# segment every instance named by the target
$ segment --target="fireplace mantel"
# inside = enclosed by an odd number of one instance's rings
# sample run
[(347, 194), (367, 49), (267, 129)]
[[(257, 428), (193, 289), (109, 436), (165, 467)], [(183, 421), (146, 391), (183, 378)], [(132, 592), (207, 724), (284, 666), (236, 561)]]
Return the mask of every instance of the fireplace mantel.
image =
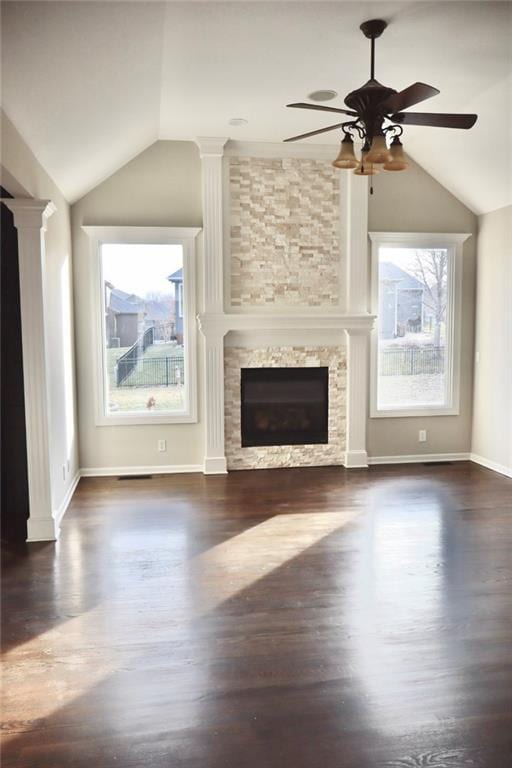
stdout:
[(197, 318), (199, 327), (205, 337), (211, 334), (223, 336), (230, 331), (249, 331), (253, 330), (268, 331), (297, 330), (337, 330), (355, 333), (368, 333), (373, 329), (376, 315), (366, 314), (320, 314), (316, 313), (292, 314), (272, 314), (256, 313), (252, 314), (232, 313), (201, 313)]
[[(226, 473), (224, 406), (224, 366), (225, 336), (231, 332), (249, 337), (251, 333), (266, 334), (269, 347), (280, 334), (292, 338), (295, 332), (321, 337), (340, 333), (340, 344), (346, 347), (348, 360), (347, 379), (347, 432), (344, 462), (345, 467), (367, 467), (366, 434), (368, 375), (368, 338), (376, 318), (369, 313), (368, 276), (368, 179), (343, 175), (343, 193), (340, 198), (340, 253), (344, 258), (345, 283), (338, 307), (333, 306), (330, 311), (270, 311), (266, 308), (261, 311), (230, 311), (229, 297), (225, 295), (226, 279), (224, 257), (226, 239), (225, 234), (229, 221), (225, 216), (226, 193), (223, 158), (226, 154), (268, 157), (316, 155), (316, 149), (285, 145), (235, 145), (224, 137), (197, 138), (202, 163), (203, 175), (202, 185), (204, 254), (202, 266), (203, 300), (204, 311), (196, 318), (204, 338), (204, 385), (205, 451), (204, 470), (206, 474)], [(325, 147), (319, 153), (325, 160)]]

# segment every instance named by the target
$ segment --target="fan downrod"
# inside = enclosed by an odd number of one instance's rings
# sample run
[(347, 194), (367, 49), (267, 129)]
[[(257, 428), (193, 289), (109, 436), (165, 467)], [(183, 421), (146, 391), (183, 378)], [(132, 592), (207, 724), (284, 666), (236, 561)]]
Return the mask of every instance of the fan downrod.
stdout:
[(384, 31), (388, 25), (386, 21), (379, 19), (374, 19), (363, 22), (360, 26), (360, 28), (366, 38), (373, 40), (381, 36)]

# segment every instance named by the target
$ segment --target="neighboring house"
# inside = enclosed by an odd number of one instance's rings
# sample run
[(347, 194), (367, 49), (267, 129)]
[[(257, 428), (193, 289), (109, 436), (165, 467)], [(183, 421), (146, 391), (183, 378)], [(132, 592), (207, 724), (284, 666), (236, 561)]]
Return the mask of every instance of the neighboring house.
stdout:
[(116, 288), (109, 282), (105, 282), (106, 330), (108, 347), (130, 347), (141, 337), (144, 331), (152, 327), (154, 328), (154, 341), (169, 341), (175, 337), (175, 316), (174, 300), (170, 297), (159, 300), (145, 300), (135, 294), (130, 294)]
[(181, 268), (166, 278), (174, 285), (175, 308), (176, 326), (175, 332), (176, 338), (179, 344), (183, 344), (183, 269)]
[(139, 298), (116, 289), (110, 283), (105, 282), (106, 326), (107, 347), (130, 347), (135, 343), (144, 330), (144, 310), (137, 301), (129, 300)]
[(424, 324), (424, 285), (413, 276), (391, 262), (381, 262), (379, 269), (379, 300), (380, 316), (379, 320), (380, 334), (382, 338), (392, 338), (404, 336), (408, 332), (422, 332)]
[(143, 301), (143, 305), (145, 314), (145, 328), (154, 327), (154, 340), (157, 341), (167, 342), (174, 338), (176, 333), (175, 328), (176, 324), (175, 311), (175, 305), (172, 296), (165, 299)]

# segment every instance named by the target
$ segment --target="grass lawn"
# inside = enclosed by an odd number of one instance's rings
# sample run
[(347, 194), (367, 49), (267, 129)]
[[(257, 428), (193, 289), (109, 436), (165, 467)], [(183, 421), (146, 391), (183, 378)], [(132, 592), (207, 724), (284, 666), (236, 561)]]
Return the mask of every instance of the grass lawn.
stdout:
[(379, 377), (379, 404), (383, 409), (387, 406), (417, 406), (418, 404), (443, 405), (445, 396), (445, 374), (421, 374), (419, 375), (391, 375)]
[(156, 406), (153, 410), (160, 411), (179, 410), (184, 408), (184, 394), (183, 387), (179, 386), (174, 386), (164, 387), (155, 386), (153, 387), (125, 387), (111, 389), (109, 393), (109, 409), (115, 411), (146, 411), (149, 398), (154, 397), (156, 401)]
[[(148, 383), (148, 374), (151, 379), (151, 368), (144, 370), (142, 365), (138, 366), (125, 382), (131, 386), (116, 387), (115, 370), (117, 360), (130, 348), (107, 348), (107, 362), (109, 389), (109, 406), (111, 410), (130, 411), (143, 411), (147, 409), (147, 404), (150, 397), (154, 397), (156, 401), (155, 410), (176, 410), (184, 408), (183, 393), (183, 387), (172, 384), (168, 386), (162, 386)], [(183, 359), (183, 348), (175, 343), (154, 344), (147, 348), (141, 360), (160, 358), (172, 358), (170, 366), (175, 368), (178, 361)]]

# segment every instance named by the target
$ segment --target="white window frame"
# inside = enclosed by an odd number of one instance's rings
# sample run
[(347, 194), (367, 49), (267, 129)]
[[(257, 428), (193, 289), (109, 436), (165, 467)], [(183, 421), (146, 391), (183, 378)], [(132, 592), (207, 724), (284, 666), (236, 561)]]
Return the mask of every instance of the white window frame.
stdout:
[[(470, 234), (464, 233), (423, 233), (401, 232), (368, 232), (371, 243), (371, 311), (378, 317), (371, 336), (370, 397), (370, 417), (375, 418), (460, 415), (460, 368), (461, 334), (462, 262), (463, 244)], [(450, 255), (447, 279), (448, 296), (446, 325), (447, 331), (446, 348), (448, 352), (445, 371), (446, 381), (446, 406), (422, 406), (412, 407), (398, 406), (393, 408), (379, 409), (377, 397), (378, 391), (379, 275), (379, 250), (382, 246), (389, 247), (415, 249), (446, 249)]]
[(178, 306), (178, 316), (183, 319), (183, 282), (179, 282), (177, 286), (177, 291), (178, 297), (177, 295), (178, 302), (177, 300)]
[[(201, 230), (197, 228), (120, 226), (83, 226), (82, 228), (90, 238), (92, 283), (90, 311), (94, 320), (91, 324), (93, 346), (91, 358), (94, 365), (94, 383), (96, 426), (105, 426), (197, 423), (197, 342), (196, 319), (196, 238)], [(105, 334), (105, 314), (101, 250), (103, 244), (138, 244), (160, 244), (181, 245), (183, 250), (183, 284), (184, 320), (183, 325), (185, 356), (184, 378), (185, 382), (185, 409), (178, 411), (150, 411), (142, 413), (129, 412), (125, 413), (107, 411), (107, 388)]]

